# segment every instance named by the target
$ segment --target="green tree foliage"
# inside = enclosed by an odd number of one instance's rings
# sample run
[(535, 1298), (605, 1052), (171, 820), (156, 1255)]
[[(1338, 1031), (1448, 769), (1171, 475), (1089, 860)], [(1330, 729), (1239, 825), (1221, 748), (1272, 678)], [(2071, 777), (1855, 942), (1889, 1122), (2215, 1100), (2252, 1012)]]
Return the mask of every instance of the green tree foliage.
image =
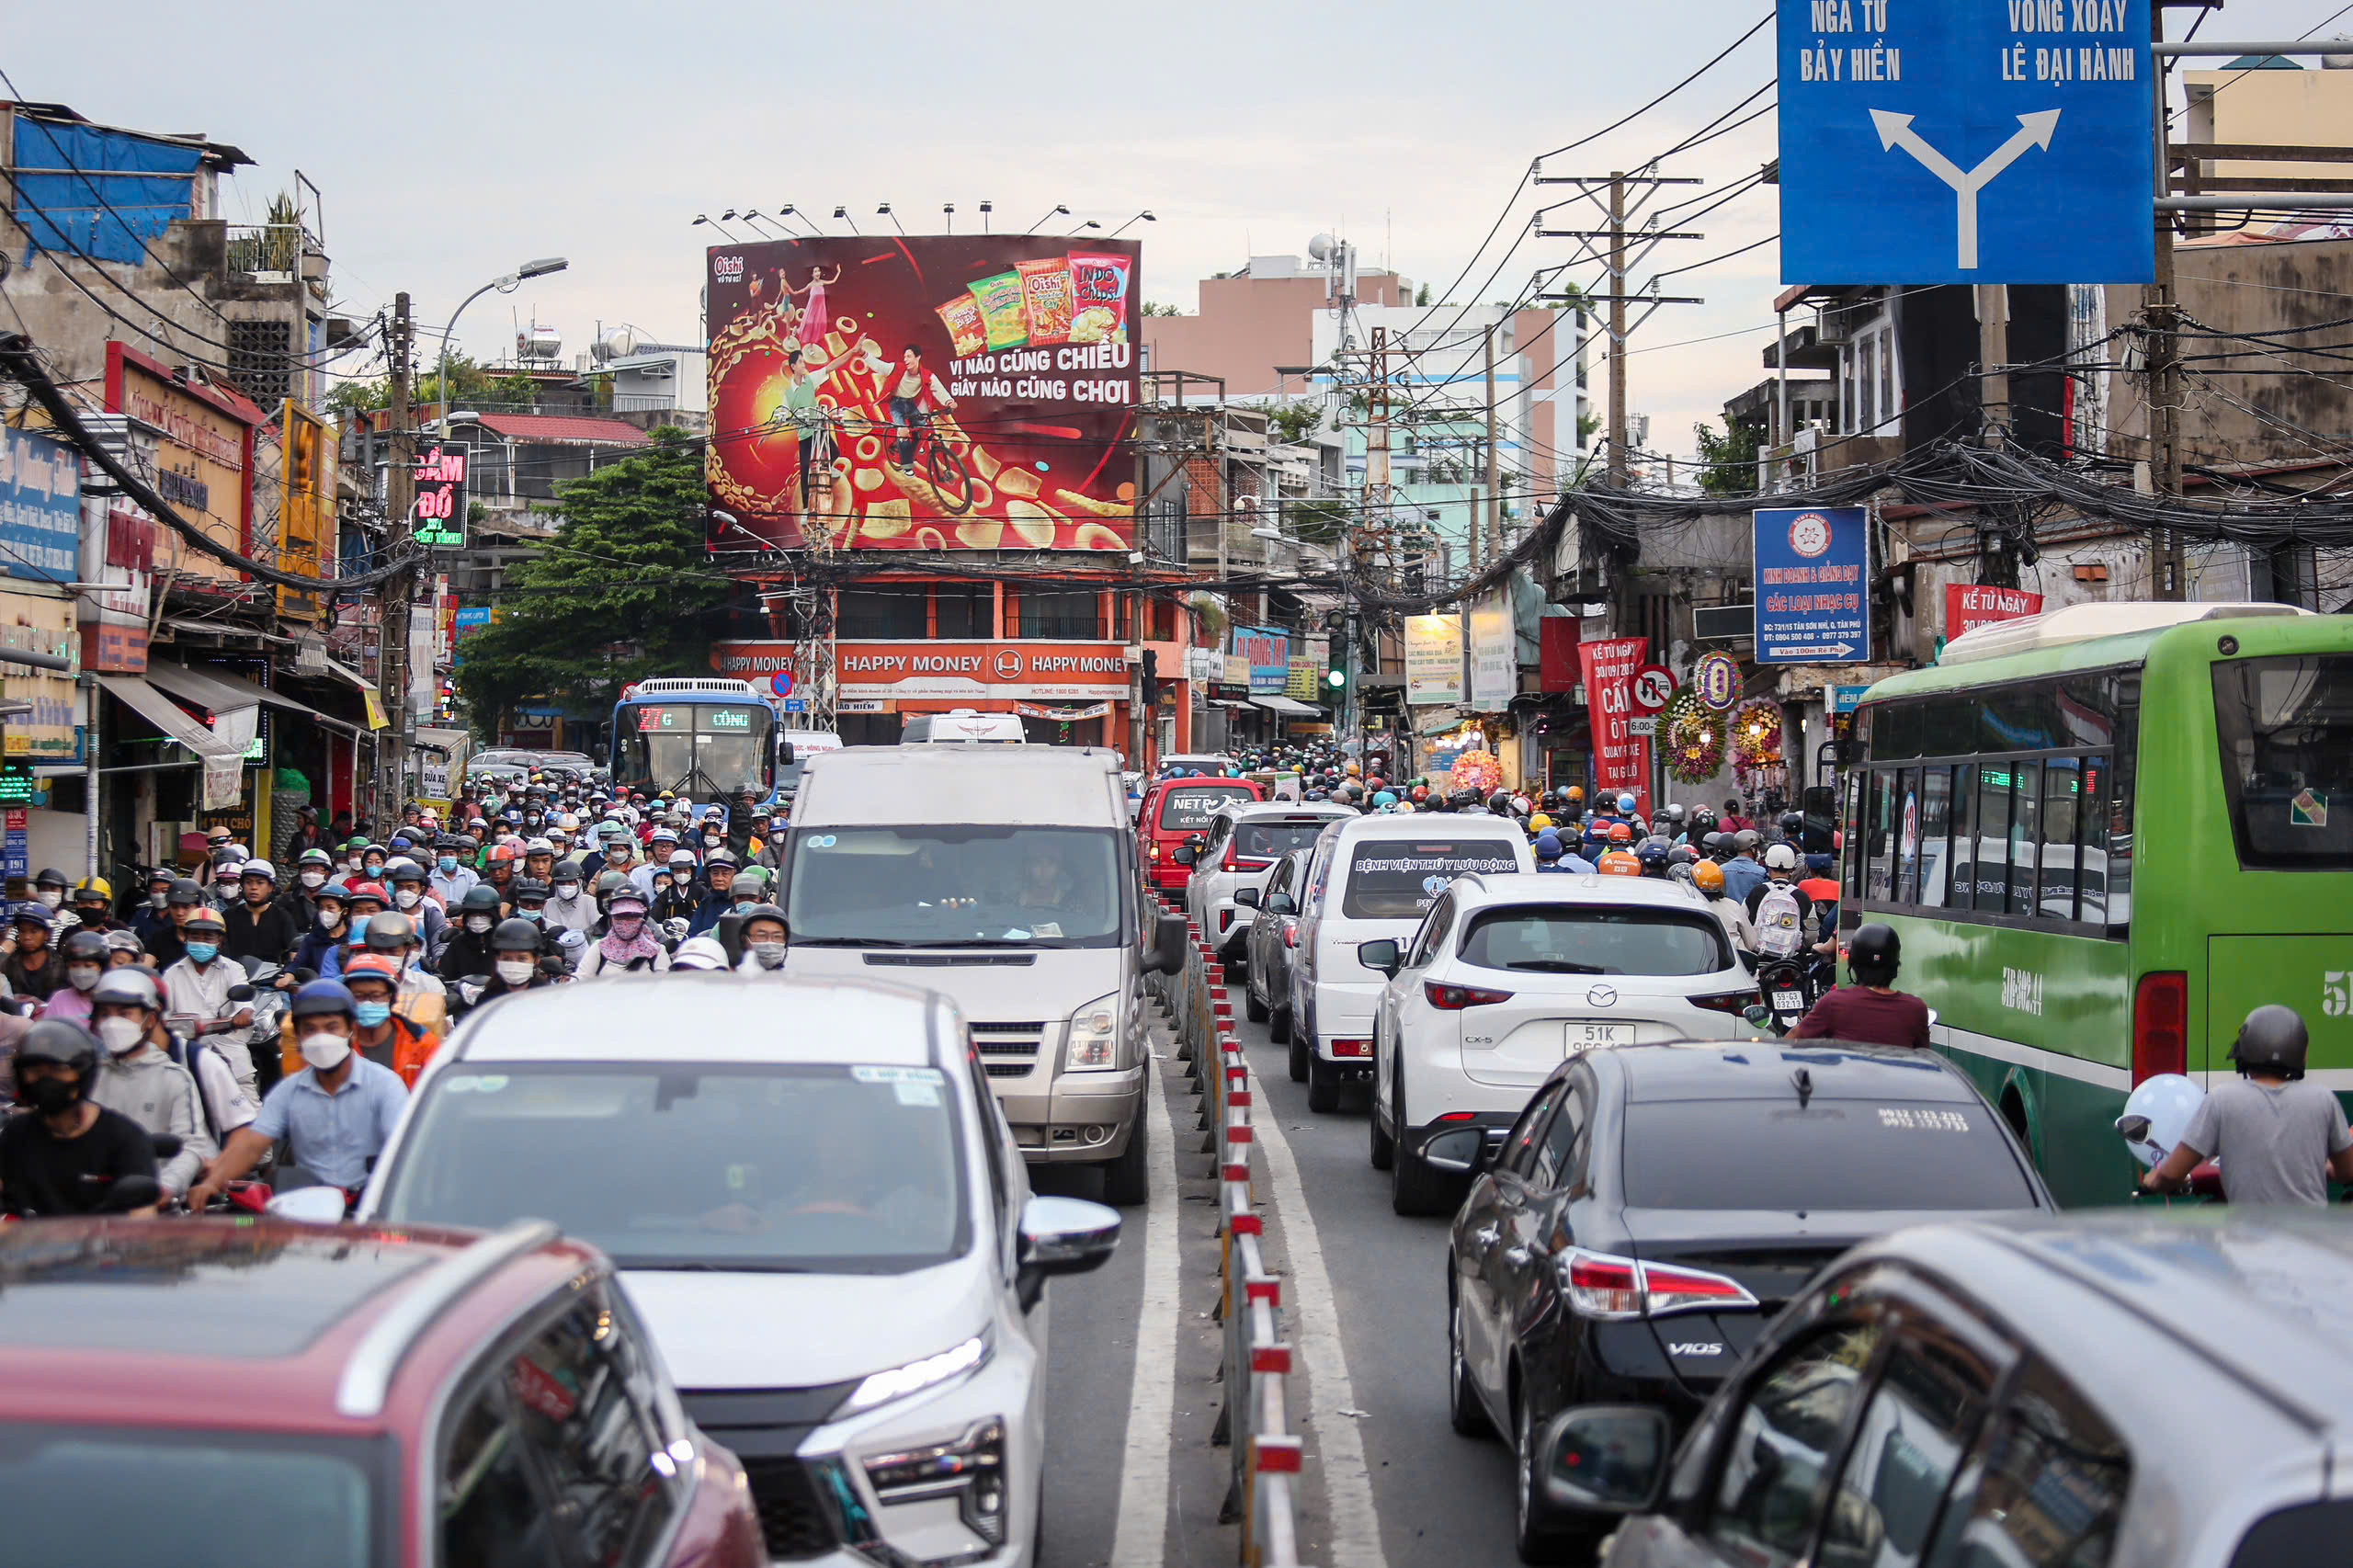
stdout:
[(1269, 439), (1280, 443), (1297, 443), (1312, 436), (1321, 426), (1323, 410), (1313, 404), (1287, 403), (1260, 405), (1267, 419)]
[(723, 598), (724, 585), (710, 570), (703, 549), (704, 470), (701, 449), (676, 426), (654, 429), (653, 447), (558, 487), (562, 518), (557, 536), (510, 572), (500, 620), (468, 637), (457, 684), (476, 733), (494, 736), (506, 714), (519, 701), (540, 699), (584, 714), (602, 714), (625, 685), (649, 676), (699, 673), (706, 668), (712, 611)]
[(1433, 303), (1432, 288), (1426, 282), (1420, 286), (1414, 302), (1418, 307), (1427, 307)]
[[(454, 411), (487, 409), (510, 412), (533, 406), (538, 388), (529, 377), (517, 372), (496, 376), (462, 353), (452, 353), (449, 362), (450, 407)], [(335, 387), (325, 402), (332, 411), (378, 411), (389, 407), (389, 381), (380, 379), (370, 381), (347, 381)], [(417, 405), (437, 405), (442, 401), (438, 356), (427, 366), (422, 366), (412, 390), (412, 403)]]
[(1709, 494), (1733, 496), (1753, 494), (1756, 490), (1756, 463), (1760, 450), (1761, 432), (1754, 424), (1732, 423), (1720, 434), (1711, 423), (1702, 421), (1693, 426), (1701, 462), (1698, 483)]

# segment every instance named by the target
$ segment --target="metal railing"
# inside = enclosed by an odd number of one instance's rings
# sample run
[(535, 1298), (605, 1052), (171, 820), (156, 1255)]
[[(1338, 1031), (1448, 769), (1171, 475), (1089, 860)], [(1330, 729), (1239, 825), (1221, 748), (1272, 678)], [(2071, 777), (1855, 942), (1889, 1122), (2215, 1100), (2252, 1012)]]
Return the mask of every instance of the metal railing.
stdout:
[(1287, 1400), (1294, 1352), (1283, 1335), (1283, 1285), (1265, 1261), (1263, 1217), (1255, 1201), (1252, 1170), (1254, 1089), (1250, 1071), (1235, 1037), (1223, 968), (1199, 925), (1188, 921), (1189, 952), (1184, 972), (1155, 981), (1169, 1008), (1179, 1058), (1201, 1095), (1205, 1148), (1214, 1156), (1218, 1188), (1221, 1290), (1216, 1313), (1222, 1334), (1220, 1381), (1224, 1397), (1211, 1441), (1229, 1449), (1229, 1487), (1221, 1520), (1241, 1524), (1239, 1559), (1244, 1568), (1299, 1568), (1298, 1519), (1303, 1461), (1302, 1439), (1290, 1426)]

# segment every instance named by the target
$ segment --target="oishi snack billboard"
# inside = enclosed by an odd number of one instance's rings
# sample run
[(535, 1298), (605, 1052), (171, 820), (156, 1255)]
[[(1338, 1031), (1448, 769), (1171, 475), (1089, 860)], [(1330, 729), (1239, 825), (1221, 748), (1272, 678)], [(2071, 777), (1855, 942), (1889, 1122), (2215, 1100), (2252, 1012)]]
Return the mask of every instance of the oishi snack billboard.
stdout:
[(1136, 243), (1017, 235), (824, 237), (713, 247), (707, 253), (710, 430), (707, 470), (716, 548), (1129, 550), (1132, 547), (1137, 471), (1134, 425), (1139, 399)]

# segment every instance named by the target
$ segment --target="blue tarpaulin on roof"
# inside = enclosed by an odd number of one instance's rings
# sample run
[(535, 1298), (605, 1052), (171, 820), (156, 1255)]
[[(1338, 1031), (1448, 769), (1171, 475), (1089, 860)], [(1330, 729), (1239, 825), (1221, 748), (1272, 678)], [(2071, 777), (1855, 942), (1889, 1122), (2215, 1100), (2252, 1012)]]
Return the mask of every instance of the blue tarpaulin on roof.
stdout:
[(146, 258), (147, 242), (162, 235), (171, 222), (189, 216), (199, 149), (93, 127), (37, 121), (18, 115), (15, 131), (15, 218), (30, 236), (27, 260), (40, 250), (74, 254), (106, 261), (138, 264)]

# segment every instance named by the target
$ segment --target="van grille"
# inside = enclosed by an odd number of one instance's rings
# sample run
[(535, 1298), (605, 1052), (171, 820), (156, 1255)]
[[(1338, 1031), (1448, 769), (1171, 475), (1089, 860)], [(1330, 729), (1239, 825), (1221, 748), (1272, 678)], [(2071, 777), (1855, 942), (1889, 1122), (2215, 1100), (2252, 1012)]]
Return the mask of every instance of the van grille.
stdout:
[(974, 1051), (982, 1057), (985, 1072), (992, 1077), (1019, 1077), (1029, 1075), (1035, 1068), (1048, 1026), (1045, 1020), (975, 1022), (969, 1027)]

